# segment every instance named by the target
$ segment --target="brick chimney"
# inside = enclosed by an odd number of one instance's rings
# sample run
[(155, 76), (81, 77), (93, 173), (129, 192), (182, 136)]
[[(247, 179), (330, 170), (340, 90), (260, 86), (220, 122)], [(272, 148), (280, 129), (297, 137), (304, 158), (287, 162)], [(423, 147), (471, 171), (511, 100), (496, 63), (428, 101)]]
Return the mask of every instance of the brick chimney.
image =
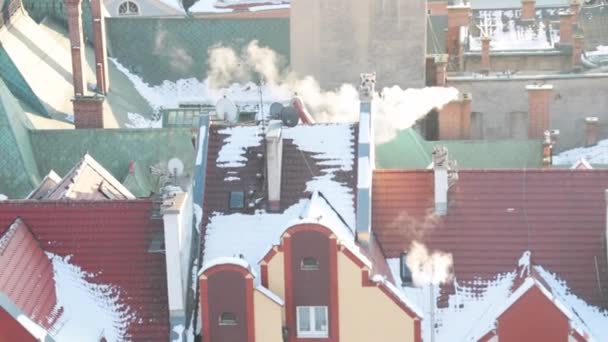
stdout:
[(447, 14), (448, 18), (446, 40), (446, 48), (449, 55), (455, 56), (459, 54), (460, 46), (460, 31), (462, 26), (467, 27), (470, 25), (471, 9), (470, 4), (451, 5), (447, 7)]
[(443, 87), (447, 86), (447, 70), (448, 54), (439, 54), (434, 56), (434, 61), (436, 81), (435, 85), (439, 87)]
[(570, 12), (572, 12), (573, 16), (572, 24), (577, 24), (578, 20), (578, 15), (579, 17), (581, 7), (582, 5), (581, 0), (570, 0)]
[(359, 125), (358, 148), (357, 196), (356, 197), (356, 223), (357, 241), (371, 251), (372, 241), (373, 236), (371, 223), (372, 193), (372, 176), (375, 165), (373, 125), (372, 112), (372, 101), (375, 90), (376, 77), (375, 73), (365, 73), (360, 75), (359, 97), (360, 99), (360, 120)]
[(491, 68), (490, 63), (490, 48), (491, 38), (486, 35), (484, 35), (481, 39), (481, 67), (483, 71), (487, 70), (488, 72)]
[(269, 123), (266, 134), (266, 155), (267, 171), (268, 193), (268, 209), (275, 212), (280, 210), (281, 204), (282, 157), (283, 153), (282, 120), (274, 120)]
[(71, 47), (72, 65), (74, 96), (80, 96), (85, 95), (85, 80), (83, 66), (85, 61), (84, 48), (85, 50), (82, 27), (82, 0), (64, 0), (65, 5), (68, 18), (69, 37)]
[(550, 103), (553, 91), (553, 85), (527, 85), (526, 89), (528, 93), (528, 103), (529, 107), (528, 112), (528, 138), (533, 139), (540, 139), (544, 137), (544, 132), (549, 129), (550, 121)]
[(598, 117), (586, 117), (585, 120), (585, 146), (587, 147), (591, 146), (596, 145), (598, 141), (599, 121)]
[(461, 93), (458, 100), (452, 101), (444, 106), (439, 112), (439, 140), (457, 140), (470, 139), (471, 133), (471, 115), (472, 95), (469, 93)]
[(543, 134), (543, 142), (542, 147), (543, 145), (542, 166), (545, 167), (550, 167), (552, 164), (552, 150), (551, 133), (549, 130), (545, 130)]
[(104, 10), (103, 9), (102, 0), (91, 0), (91, 14), (93, 18), (94, 49), (95, 51), (95, 68), (97, 84), (97, 91), (102, 94), (107, 94), (109, 87), (108, 66), (107, 53)]
[(559, 14), (560, 20), (560, 45), (573, 45), (573, 36), (574, 30), (573, 25), (573, 21), (574, 15), (569, 11), (564, 11)]
[(536, 7), (535, 9), (536, 1), (534, 0), (522, 0), (521, 3), (522, 4), (521, 11), (521, 17), (519, 17), (523, 20), (534, 20), (536, 16)]
[(584, 52), (584, 37), (581, 33), (576, 33), (573, 37), (572, 60), (572, 67), (575, 68), (582, 65), (582, 56)]
[(105, 97), (101, 95), (96, 95), (92, 96), (77, 96), (72, 100), (74, 112), (74, 123), (76, 129), (84, 129), (104, 128), (103, 111), (103, 106)]

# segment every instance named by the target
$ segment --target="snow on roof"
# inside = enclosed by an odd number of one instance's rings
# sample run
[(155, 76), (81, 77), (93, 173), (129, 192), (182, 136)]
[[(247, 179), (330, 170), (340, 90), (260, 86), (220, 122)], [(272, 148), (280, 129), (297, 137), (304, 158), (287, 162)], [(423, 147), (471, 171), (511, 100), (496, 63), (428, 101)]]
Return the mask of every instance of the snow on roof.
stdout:
[(50, 330), (53, 337), (57, 342), (82, 341), (99, 341), (102, 336), (109, 342), (125, 340), (128, 322), (136, 318), (130, 308), (118, 302), (120, 291), (115, 287), (110, 285), (96, 284), (91, 283), (87, 279), (94, 278), (94, 274), (86, 273), (79, 267), (70, 263), (70, 257), (63, 257), (50, 253), (46, 253), (53, 264), (55, 288), (57, 299), (57, 305), (55, 310), (63, 310), (62, 314)]
[(227, 168), (233, 168), (244, 167), (248, 159), (245, 154), (248, 147), (260, 146), (263, 138), (263, 130), (261, 126), (236, 126), (234, 127), (229, 127), (220, 131), (218, 133), (229, 135), (221, 149), (216, 160), (218, 167)]
[(395, 285), (384, 276), (377, 274), (372, 276), (371, 280), (376, 283), (384, 285), (388, 288), (388, 290), (396, 296), (421, 319), (424, 317), (423, 310), (413, 301), (406, 296), (403, 291), (402, 291)]
[(284, 301), (274, 293), (268, 289), (260, 285), (259, 284), (256, 288), (256, 290), (257, 290), (272, 300), (276, 303), (282, 306), (284, 305)]
[(573, 165), (582, 159), (583, 159), (592, 164), (608, 164), (608, 139), (597, 142), (598, 144), (588, 147), (575, 148), (570, 150), (565, 151), (557, 155), (553, 156), (553, 165)]
[[(221, 13), (232, 12), (234, 7), (241, 7), (244, 9), (248, 9), (252, 11), (259, 10), (265, 10), (281, 8), (289, 8), (290, 0), (223, 0), (219, 1), (215, 0), (198, 0), (189, 10), (191, 13)], [(261, 6), (264, 9), (260, 9)]]
[(332, 231), (345, 246), (352, 248), (354, 240), (354, 234), (349, 226), (344, 223), (325, 199), (321, 195), (314, 193), (311, 199), (304, 199), (287, 209), (282, 213), (274, 214), (259, 210), (253, 216), (239, 213), (229, 214), (213, 214), (210, 218), (205, 239), (205, 245), (203, 271), (219, 263), (226, 262), (233, 263), (233, 256), (243, 255), (244, 260), (240, 258), (239, 262), (257, 266), (252, 271), (253, 275), (260, 274), (258, 263), (273, 246), (280, 244), (280, 238), (288, 228), (298, 224), (311, 223), (323, 225)]
[[(399, 288), (405, 297), (423, 310), (426, 318), (434, 317), (434, 323), (427, 319), (423, 320), (422, 328), (423, 340), (430, 340), (432, 326), (435, 325), (435, 335), (436, 341), (477, 341), (484, 335), (495, 328), (497, 318), (531, 288), (535, 286), (561, 310), (570, 320), (571, 325), (579, 332), (590, 332), (593, 340), (603, 341), (608, 339), (608, 332), (605, 328), (608, 324), (608, 312), (587, 304), (583, 300), (572, 294), (564, 282), (540, 266), (534, 266), (534, 269), (544, 281), (548, 284), (549, 288), (545, 287), (541, 282), (524, 274), (526, 280), (513, 292), (516, 280), (520, 274), (516, 271), (498, 274), (492, 279), (477, 279), (469, 283), (461, 284), (454, 280), (454, 294), (449, 296), (448, 305), (443, 308), (438, 308), (435, 304), (442, 294), (439, 287), (431, 287), (427, 286), (422, 288), (406, 287)], [(400, 279), (400, 258), (386, 259), (395, 279)], [(529, 255), (524, 254), (519, 261), (522, 272), (529, 263)], [(429, 299), (433, 290), (433, 315), (431, 315), (431, 307)]]
[[(528, 24), (519, 24), (518, 19), (519, 9), (514, 9), (510, 10), (483, 10), (476, 12), (478, 17), (475, 20), (475, 24), (479, 29), (481, 34), (474, 36), (470, 36), (469, 47), (471, 51), (480, 51), (482, 37), (487, 34), (491, 39), (491, 51), (510, 50), (530, 50), (553, 49), (554, 43), (559, 41), (559, 30), (552, 27), (549, 20), (545, 18), (547, 10), (537, 11), (537, 16), (538, 20), (532, 25)], [(548, 14), (556, 14), (549, 10)]]
[[(198, 274), (199, 276), (208, 270), (216, 266), (221, 265), (225, 265), (225, 264), (238, 266), (243, 268), (251, 272), (250, 264), (244, 259), (236, 256), (232, 257), (218, 257), (205, 262), (202, 267)], [(255, 272), (254, 275), (255, 277)]]
[(276, 5), (266, 5), (250, 7), (249, 9), (251, 12), (264, 11), (269, 10), (286, 9), (290, 8), (290, 4), (280, 4)]

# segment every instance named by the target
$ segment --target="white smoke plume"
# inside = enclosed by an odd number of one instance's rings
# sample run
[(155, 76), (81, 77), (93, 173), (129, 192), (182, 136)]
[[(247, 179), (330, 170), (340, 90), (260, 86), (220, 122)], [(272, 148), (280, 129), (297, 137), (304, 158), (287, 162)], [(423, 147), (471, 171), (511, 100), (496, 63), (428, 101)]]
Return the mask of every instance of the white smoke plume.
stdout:
[[(300, 96), (316, 120), (320, 122), (353, 122), (359, 119), (359, 103), (358, 92), (355, 86), (346, 83), (334, 91), (324, 91), (313, 77), (299, 78), (295, 73), (284, 70), (285, 61), (271, 49), (259, 46), (258, 41), (253, 41), (239, 53), (230, 48), (219, 46), (209, 49), (209, 86), (215, 89), (225, 87), (236, 82), (241, 83), (262, 79), (265, 84), (264, 90), (270, 92), (266, 98), (283, 98), (286, 102), (294, 93)], [(458, 93), (456, 89), (439, 87), (403, 90), (396, 85), (382, 90), (374, 99), (376, 133), (376, 143), (388, 142), (401, 130), (408, 128), (433, 109), (439, 109), (452, 100), (457, 99)]]
[(412, 243), (406, 259), (406, 263), (412, 273), (413, 284), (419, 287), (442, 284), (451, 281), (453, 274), (453, 259), (452, 255), (438, 251), (429, 252), (426, 246), (416, 241)]

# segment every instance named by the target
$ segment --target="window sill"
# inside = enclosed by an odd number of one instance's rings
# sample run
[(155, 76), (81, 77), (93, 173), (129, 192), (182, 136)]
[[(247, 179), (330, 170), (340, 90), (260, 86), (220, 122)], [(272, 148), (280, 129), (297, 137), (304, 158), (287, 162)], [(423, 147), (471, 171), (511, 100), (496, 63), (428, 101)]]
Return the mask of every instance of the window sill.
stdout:
[(300, 339), (325, 339), (329, 338), (328, 334), (297, 334), (297, 338)]

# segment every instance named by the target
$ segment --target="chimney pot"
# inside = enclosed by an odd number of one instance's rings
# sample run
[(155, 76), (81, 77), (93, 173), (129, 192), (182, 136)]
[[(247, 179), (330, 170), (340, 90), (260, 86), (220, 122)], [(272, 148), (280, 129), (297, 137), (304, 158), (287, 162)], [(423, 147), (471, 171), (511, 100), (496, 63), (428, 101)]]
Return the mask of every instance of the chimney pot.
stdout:
[(590, 146), (596, 145), (598, 141), (598, 131), (599, 121), (598, 117), (587, 117), (585, 120), (585, 129), (586, 133), (585, 146), (589, 147)]
[(584, 36), (580, 34), (575, 34), (573, 37), (572, 59), (572, 67), (575, 68), (581, 65), (582, 63), (582, 57), (584, 50)]

